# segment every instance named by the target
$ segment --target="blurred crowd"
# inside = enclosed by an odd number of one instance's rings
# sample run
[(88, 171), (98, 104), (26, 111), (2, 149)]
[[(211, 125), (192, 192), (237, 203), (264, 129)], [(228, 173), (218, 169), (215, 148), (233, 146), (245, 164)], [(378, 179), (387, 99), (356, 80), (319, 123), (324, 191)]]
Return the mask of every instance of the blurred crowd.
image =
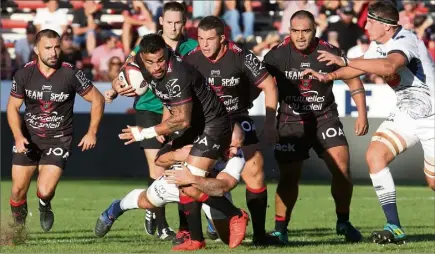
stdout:
[[(18, 67), (35, 58), (32, 47), (38, 30), (49, 28), (58, 32), (61, 37), (61, 59), (83, 69), (88, 76), (95, 81), (112, 81), (117, 74), (125, 58), (143, 35), (156, 32), (160, 29), (159, 19), (163, 5), (168, 0), (121, 0), (83, 1), (81, 7), (68, 9), (59, 8), (63, 1), (55, 0), (45, 0), (45, 8), (37, 8), (33, 18), (27, 25), (24, 38), (12, 42), (16, 58), (11, 57), (1, 35), (1, 78), (9, 80)], [(288, 34), (289, 20), (292, 14), (299, 10), (307, 10), (315, 15), (317, 23), (317, 36), (342, 49), (349, 58), (361, 57), (371, 43), (364, 30), (368, 6), (371, 0), (346, 1), (334, 0), (300, 0), (296, 1), (282, 0), (243, 1), (203, 0), (184, 0), (184, 4), (189, 18), (186, 23), (185, 34), (196, 40), (196, 26), (201, 18), (210, 15), (219, 16), (227, 23), (230, 39), (250, 49), (261, 58), (272, 47), (280, 42)], [(400, 11), (400, 23), (404, 28), (413, 30), (425, 43), (434, 59), (435, 57), (435, 24), (433, 20), (430, 1), (422, 1), (396, 0), (396, 4)], [(120, 34), (114, 33), (114, 29), (101, 19), (106, 8), (118, 10)], [(385, 83), (381, 76), (368, 75), (364, 78), (366, 83)], [(270, 25), (262, 26), (259, 19), (266, 20)], [(68, 13), (73, 15), (72, 21), (68, 21)]]

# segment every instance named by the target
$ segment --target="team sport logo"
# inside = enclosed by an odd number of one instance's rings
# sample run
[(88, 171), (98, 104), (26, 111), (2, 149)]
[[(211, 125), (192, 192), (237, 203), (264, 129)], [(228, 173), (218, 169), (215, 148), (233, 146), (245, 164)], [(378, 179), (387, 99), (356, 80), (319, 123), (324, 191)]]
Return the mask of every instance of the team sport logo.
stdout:
[(252, 53), (245, 55), (245, 65), (252, 73), (256, 78), (260, 73), (261, 70), (265, 68), (265, 64), (261, 61), (254, 55)]
[(302, 79), (301, 82), (300, 86), (299, 86), (301, 91), (307, 91), (311, 90), (312, 86), (311, 81), (310, 79)]

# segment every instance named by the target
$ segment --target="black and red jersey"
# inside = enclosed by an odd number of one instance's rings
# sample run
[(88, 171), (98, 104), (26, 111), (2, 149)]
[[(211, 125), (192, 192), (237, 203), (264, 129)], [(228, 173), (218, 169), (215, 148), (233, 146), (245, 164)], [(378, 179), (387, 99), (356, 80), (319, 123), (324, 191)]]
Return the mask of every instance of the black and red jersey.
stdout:
[(163, 78), (159, 79), (155, 79), (147, 71), (139, 55), (136, 55), (136, 62), (139, 66), (145, 80), (154, 94), (158, 97), (167, 108), (171, 111), (171, 107), (181, 105), (189, 102), (193, 102), (193, 107), (191, 119), (191, 127), (213, 124), (213, 120), (220, 120), (229, 117), (224, 106), (208, 84), (206, 80), (201, 73), (192, 66), (182, 61), (180, 57), (174, 54), (171, 50), (167, 50), (166, 60), (168, 64), (167, 70)]
[(230, 116), (242, 113), (248, 113), (248, 109), (251, 104), (251, 100), (250, 91), (260, 84), (265, 79), (270, 75), (264, 63), (259, 60), (252, 52), (241, 48), (232, 42), (226, 42), (227, 49), (222, 57), (215, 61), (211, 60), (203, 55), (199, 46), (184, 57), (183, 60), (194, 66), (203, 75), (224, 104)]
[(329, 73), (336, 70), (340, 67), (336, 65), (327, 66), (325, 62), (319, 62), (317, 59), (320, 53), (317, 50), (324, 50), (336, 55), (342, 55), (341, 50), (320, 39), (316, 38), (306, 52), (302, 52), (296, 49), (292, 43), (290, 38), (288, 37), (268, 52), (264, 58), (265, 63), (270, 73), (276, 78), (279, 94), (279, 117), (280, 121), (284, 122), (303, 121), (317, 117), (337, 108), (332, 90), (333, 82), (322, 83), (311, 77), (304, 77), (300, 74), (307, 68), (309, 68), (320, 73)]
[(81, 70), (77, 69), (72, 65), (68, 63), (63, 63), (58, 66), (54, 73), (49, 76), (45, 76), (39, 69), (39, 63), (37, 60), (25, 64), (23, 68), (19, 69), (14, 76), (12, 83), (11, 95), (17, 98), (24, 99), (25, 107), (24, 121), (27, 128), (31, 135), (37, 135), (41, 137), (52, 137), (56, 138), (72, 134), (73, 108), (76, 93), (83, 96), (92, 89), (93, 85)]

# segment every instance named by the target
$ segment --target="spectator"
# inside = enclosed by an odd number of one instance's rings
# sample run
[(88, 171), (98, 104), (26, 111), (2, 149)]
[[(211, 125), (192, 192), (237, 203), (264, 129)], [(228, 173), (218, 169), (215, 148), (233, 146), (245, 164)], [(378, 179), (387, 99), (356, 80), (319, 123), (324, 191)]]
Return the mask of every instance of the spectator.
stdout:
[(63, 34), (68, 24), (68, 19), (66, 11), (58, 8), (59, 6), (58, 0), (43, 0), (47, 8), (41, 8), (37, 9), (36, 15), (34, 19), (34, 24), (37, 28), (38, 31), (46, 29), (50, 29), (56, 31), (59, 35)]
[(26, 28), (26, 37), (17, 41), (15, 44), (15, 58), (16, 64), (17, 66), (21, 66), (30, 61), (36, 37), (37, 30), (35, 26), (30, 22), (29, 22)]
[(110, 34), (106, 36), (104, 44), (94, 49), (92, 53), (91, 62), (93, 64), (95, 73), (94, 76), (96, 80), (98, 80), (106, 75), (107, 75), (109, 67), (109, 61), (113, 56), (117, 56), (123, 61), (125, 60), (125, 56), (123, 50), (117, 47), (117, 43), (119, 42), (119, 37), (114, 34)]
[(11, 80), (12, 78), (12, 61), (9, 53), (6, 47), (2, 36), (0, 36), (0, 40), (1, 58), (1, 80)]
[(413, 30), (414, 28), (414, 18), (419, 14), (423, 14), (417, 7), (417, 2), (413, 0), (404, 0), (403, 3), (404, 10), (399, 13), (399, 23), (406, 29)]
[(318, 8), (314, 2), (306, 0), (296, 1), (292, 1), (278, 0), (278, 3), (280, 7), (284, 10), (283, 12), (281, 26), (279, 32), (282, 36), (283, 35), (289, 34), (290, 19), (293, 14), (297, 11), (301, 10), (305, 10), (308, 11), (313, 14), (316, 19), (319, 13), (319, 12)]
[(122, 42), (125, 54), (128, 55), (132, 48), (132, 44), (131, 46), (133, 36), (132, 32), (132, 28), (136, 29), (139, 36), (135, 44), (135, 46), (139, 42), (141, 37), (147, 34), (151, 33), (155, 33), (157, 28), (156, 24), (153, 20), (152, 14), (145, 3), (142, 1), (132, 1), (132, 5), (131, 12), (127, 11), (123, 11), (124, 21), (122, 28)]
[(425, 37), (426, 30), (432, 26), (433, 25), (433, 21), (431, 17), (427, 15), (417, 15), (414, 19), (414, 25), (413, 23), (415, 33), (417, 34), (418, 38), (426, 42)]
[(162, 1), (156, 0), (146, 0), (144, 1), (148, 9), (151, 13), (153, 18), (153, 20), (157, 25), (158, 21), (158, 20), (162, 13), (163, 4)]
[(74, 43), (80, 47), (86, 44), (86, 50), (89, 55), (94, 50), (96, 46), (97, 34), (96, 32), (101, 21), (102, 11), (101, 13), (100, 7), (96, 1), (83, 1), (83, 7), (80, 8), (73, 11), (73, 18), (72, 25), (74, 36)]
[(435, 60), (435, 33), (433, 33), (429, 35), (428, 42), (427, 44), (428, 50), (433, 60)]
[(316, 35), (318, 37), (320, 37), (327, 28), (329, 24), (337, 22), (339, 20), (338, 11), (341, 6), (341, 5), (340, 1), (336, 0), (325, 0), (321, 6), (318, 17), (315, 22), (318, 24)]
[(192, 18), (195, 19), (199, 19), (208, 16), (212, 15), (215, 16), (220, 16), (220, 14), (222, 7), (222, 0), (206, 0), (202, 1), (193, 1), (192, 4), (193, 9)]
[(243, 35), (239, 24), (240, 20), (240, 12), (237, 8), (237, 1), (224, 1), (224, 5), (225, 9), (224, 13), (223, 18), (227, 24), (231, 29), (231, 39), (237, 43), (245, 41), (248, 42), (252, 41), (254, 38), (254, 32), (253, 30), (255, 18), (254, 14), (252, 10), (252, 5), (251, 1), (243, 1), (244, 12), (242, 13), (242, 17), (244, 29)]
[(363, 35), (359, 37), (357, 41), (357, 45), (349, 49), (347, 53), (347, 57), (350, 58), (357, 58), (363, 56), (364, 54), (368, 49), (370, 44), (370, 40), (368, 38), (364, 33)]
[(119, 75), (120, 70), (123, 63), (119, 57), (115, 56), (109, 59), (109, 67), (108, 71), (107, 76), (102, 77), (102, 81), (111, 82)]
[(338, 12), (339, 16), (340, 16), (340, 20), (334, 23), (329, 24), (322, 37), (326, 40), (331, 44), (336, 46), (342, 49), (346, 53), (349, 49), (357, 44), (357, 40), (360, 36), (364, 34), (364, 30), (354, 23), (352, 21), (354, 17), (353, 13), (353, 9), (349, 6), (341, 8)]
[(251, 51), (261, 60), (262, 60), (269, 50), (279, 43), (281, 39), (281, 37), (278, 32), (274, 31), (275, 32), (270, 32), (263, 41), (252, 47)]
[(62, 35), (61, 38), (61, 52), (59, 57), (61, 62), (67, 62), (71, 64), (76, 66), (77, 68), (82, 69), (83, 66), (82, 61), (82, 56), (81, 51), (74, 47), (73, 42), (73, 34), (72, 29), (67, 29), (67, 32)]

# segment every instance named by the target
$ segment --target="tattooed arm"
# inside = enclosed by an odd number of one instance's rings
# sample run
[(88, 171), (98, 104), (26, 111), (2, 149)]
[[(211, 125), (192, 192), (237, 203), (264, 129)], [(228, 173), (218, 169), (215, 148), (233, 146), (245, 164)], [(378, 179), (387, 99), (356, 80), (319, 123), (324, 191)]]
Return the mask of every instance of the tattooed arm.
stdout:
[(192, 111), (193, 102), (188, 102), (181, 105), (172, 106), (170, 111), (171, 115), (165, 120), (161, 123), (155, 126), (155, 130), (158, 135), (166, 135), (174, 133), (176, 131), (184, 129), (190, 126)]
[(348, 86), (350, 90), (350, 94), (356, 105), (358, 112), (358, 117), (356, 121), (354, 131), (355, 129), (355, 134), (359, 136), (367, 134), (369, 127), (367, 118), (366, 99), (366, 95), (364, 87), (360, 79), (358, 78), (352, 78), (354, 79), (343, 80)]

